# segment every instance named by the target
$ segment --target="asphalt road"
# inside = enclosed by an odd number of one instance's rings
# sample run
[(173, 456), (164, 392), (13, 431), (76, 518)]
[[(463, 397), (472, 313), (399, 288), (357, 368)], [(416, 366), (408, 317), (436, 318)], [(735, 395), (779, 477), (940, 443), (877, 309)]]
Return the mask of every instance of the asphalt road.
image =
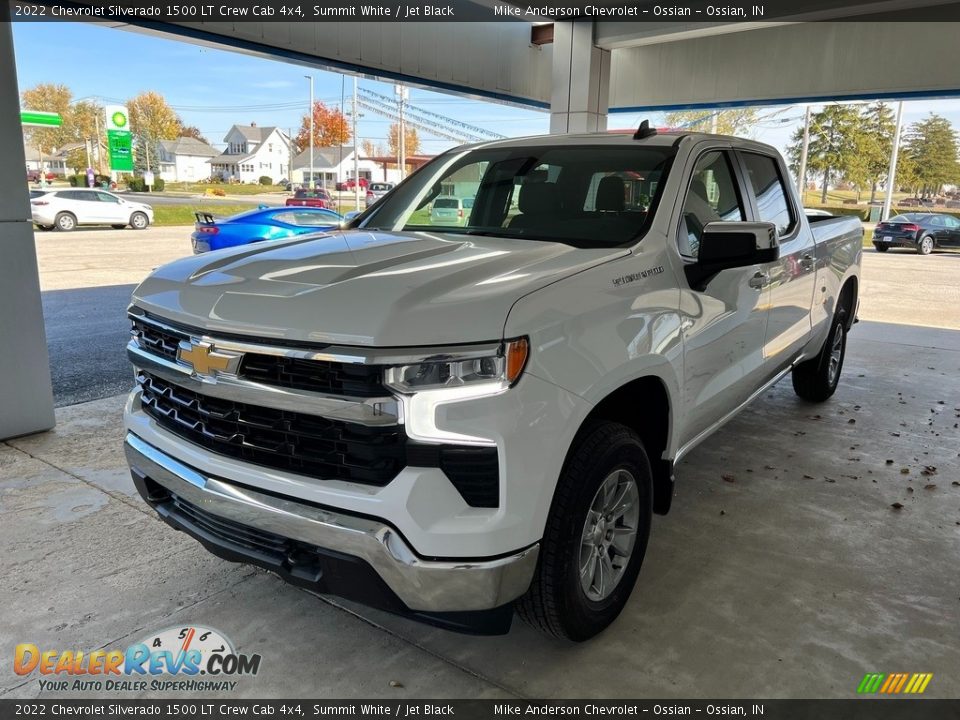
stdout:
[(133, 386), (132, 369), (125, 356), (125, 346), (129, 336), (129, 323), (126, 318), (126, 310), (134, 284), (50, 291), (42, 293), (43, 305), (55, 403), (59, 407), (111, 396), (128, 391)]
[[(155, 268), (190, 252), (188, 227), (152, 227), (145, 231), (98, 229), (68, 233), (36, 233), (39, 265), (56, 406), (64, 406), (122, 393), (132, 385), (132, 375), (124, 350), (130, 332), (125, 313), (131, 292), (138, 282)], [(892, 251), (882, 255), (865, 249), (859, 316), (861, 320), (960, 330), (960, 253), (945, 252), (923, 257), (913, 253)]]

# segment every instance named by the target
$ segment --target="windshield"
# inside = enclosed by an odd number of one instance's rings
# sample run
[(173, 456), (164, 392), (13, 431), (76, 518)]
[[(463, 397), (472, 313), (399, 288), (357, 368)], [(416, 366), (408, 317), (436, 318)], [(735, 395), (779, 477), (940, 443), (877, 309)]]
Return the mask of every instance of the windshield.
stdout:
[(588, 145), (491, 148), (446, 153), (419, 170), (362, 217), (357, 226), (368, 230), (427, 231), (473, 235), (488, 235), (560, 242), (580, 247), (614, 247), (634, 240), (644, 233), (653, 215), (674, 152), (671, 147)]

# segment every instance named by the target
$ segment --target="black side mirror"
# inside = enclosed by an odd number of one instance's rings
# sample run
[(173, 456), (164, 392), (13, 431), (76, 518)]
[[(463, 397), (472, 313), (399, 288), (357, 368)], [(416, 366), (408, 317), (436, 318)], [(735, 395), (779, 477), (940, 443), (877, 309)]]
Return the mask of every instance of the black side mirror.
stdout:
[(711, 222), (704, 227), (700, 240), (697, 261), (685, 267), (685, 273), (692, 289), (703, 291), (713, 277), (723, 270), (728, 269), (772, 262), (779, 258), (779, 240), (777, 228), (773, 223), (761, 222)]

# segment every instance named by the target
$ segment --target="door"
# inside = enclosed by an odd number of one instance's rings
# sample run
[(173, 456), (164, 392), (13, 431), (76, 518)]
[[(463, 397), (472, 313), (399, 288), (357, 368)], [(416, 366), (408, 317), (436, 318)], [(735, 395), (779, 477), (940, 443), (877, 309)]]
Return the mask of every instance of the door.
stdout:
[(775, 224), (780, 238), (780, 260), (770, 265), (767, 281), (769, 285), (769, 309), (763, 355), (772, 375), (791, 362), (805, 345), (811, 333), (811, 314), (817, 269), (816, 248), (812, 232), (800, 222), (798, 209), (792, 203), (778, 159), (772, 156), (751, 152), (739, 151), (754, 219)]
[(960, 220), (951, 216), (944, 216), (944, 221), (946, 228), (946, 236), (941, 244), (946, 247), (960, 247)]
[(96, 193), (98, 199), (103, 221), (113, 224), (125, 223), (129, 222), (130, 216), (129, 208), (121, 203), (119, 198), (109, 193), (103, 192)]
[[(680, 443), (685, 444), (706, 430), (747, 399), (764, 381), (763, 345), (766, 331), (768, 290), (765, 278), (769, 270), (767, 264), (722, 270), (705, 284), (701, 291), (684, 284), (681, 288), (681, 309), (684, 347), (684, 394), (685, 434)], [(677, 242), (685, 263), (696, 263), (703, 228), (712, 221), (747, 221), (745, 192), (731, 152), (725, 149), (713, 149), (699, 155), (688, 184), (680, 215)]]

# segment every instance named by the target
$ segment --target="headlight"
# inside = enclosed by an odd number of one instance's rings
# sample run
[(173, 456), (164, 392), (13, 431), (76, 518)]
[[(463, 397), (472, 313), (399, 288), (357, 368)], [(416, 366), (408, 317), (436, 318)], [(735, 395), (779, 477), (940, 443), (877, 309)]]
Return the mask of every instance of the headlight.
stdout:
[(499, 348), (479, 357), (459, 354), (427, 360), (418, 363), (387, 368), (384, 380), (385, 385), (403, 394), (412, 394), (429, 390), (450, 389), (487, 384), (509, 387), (520, 377), (527, 359), (529, 346), (525, 337), (504, 342)]

